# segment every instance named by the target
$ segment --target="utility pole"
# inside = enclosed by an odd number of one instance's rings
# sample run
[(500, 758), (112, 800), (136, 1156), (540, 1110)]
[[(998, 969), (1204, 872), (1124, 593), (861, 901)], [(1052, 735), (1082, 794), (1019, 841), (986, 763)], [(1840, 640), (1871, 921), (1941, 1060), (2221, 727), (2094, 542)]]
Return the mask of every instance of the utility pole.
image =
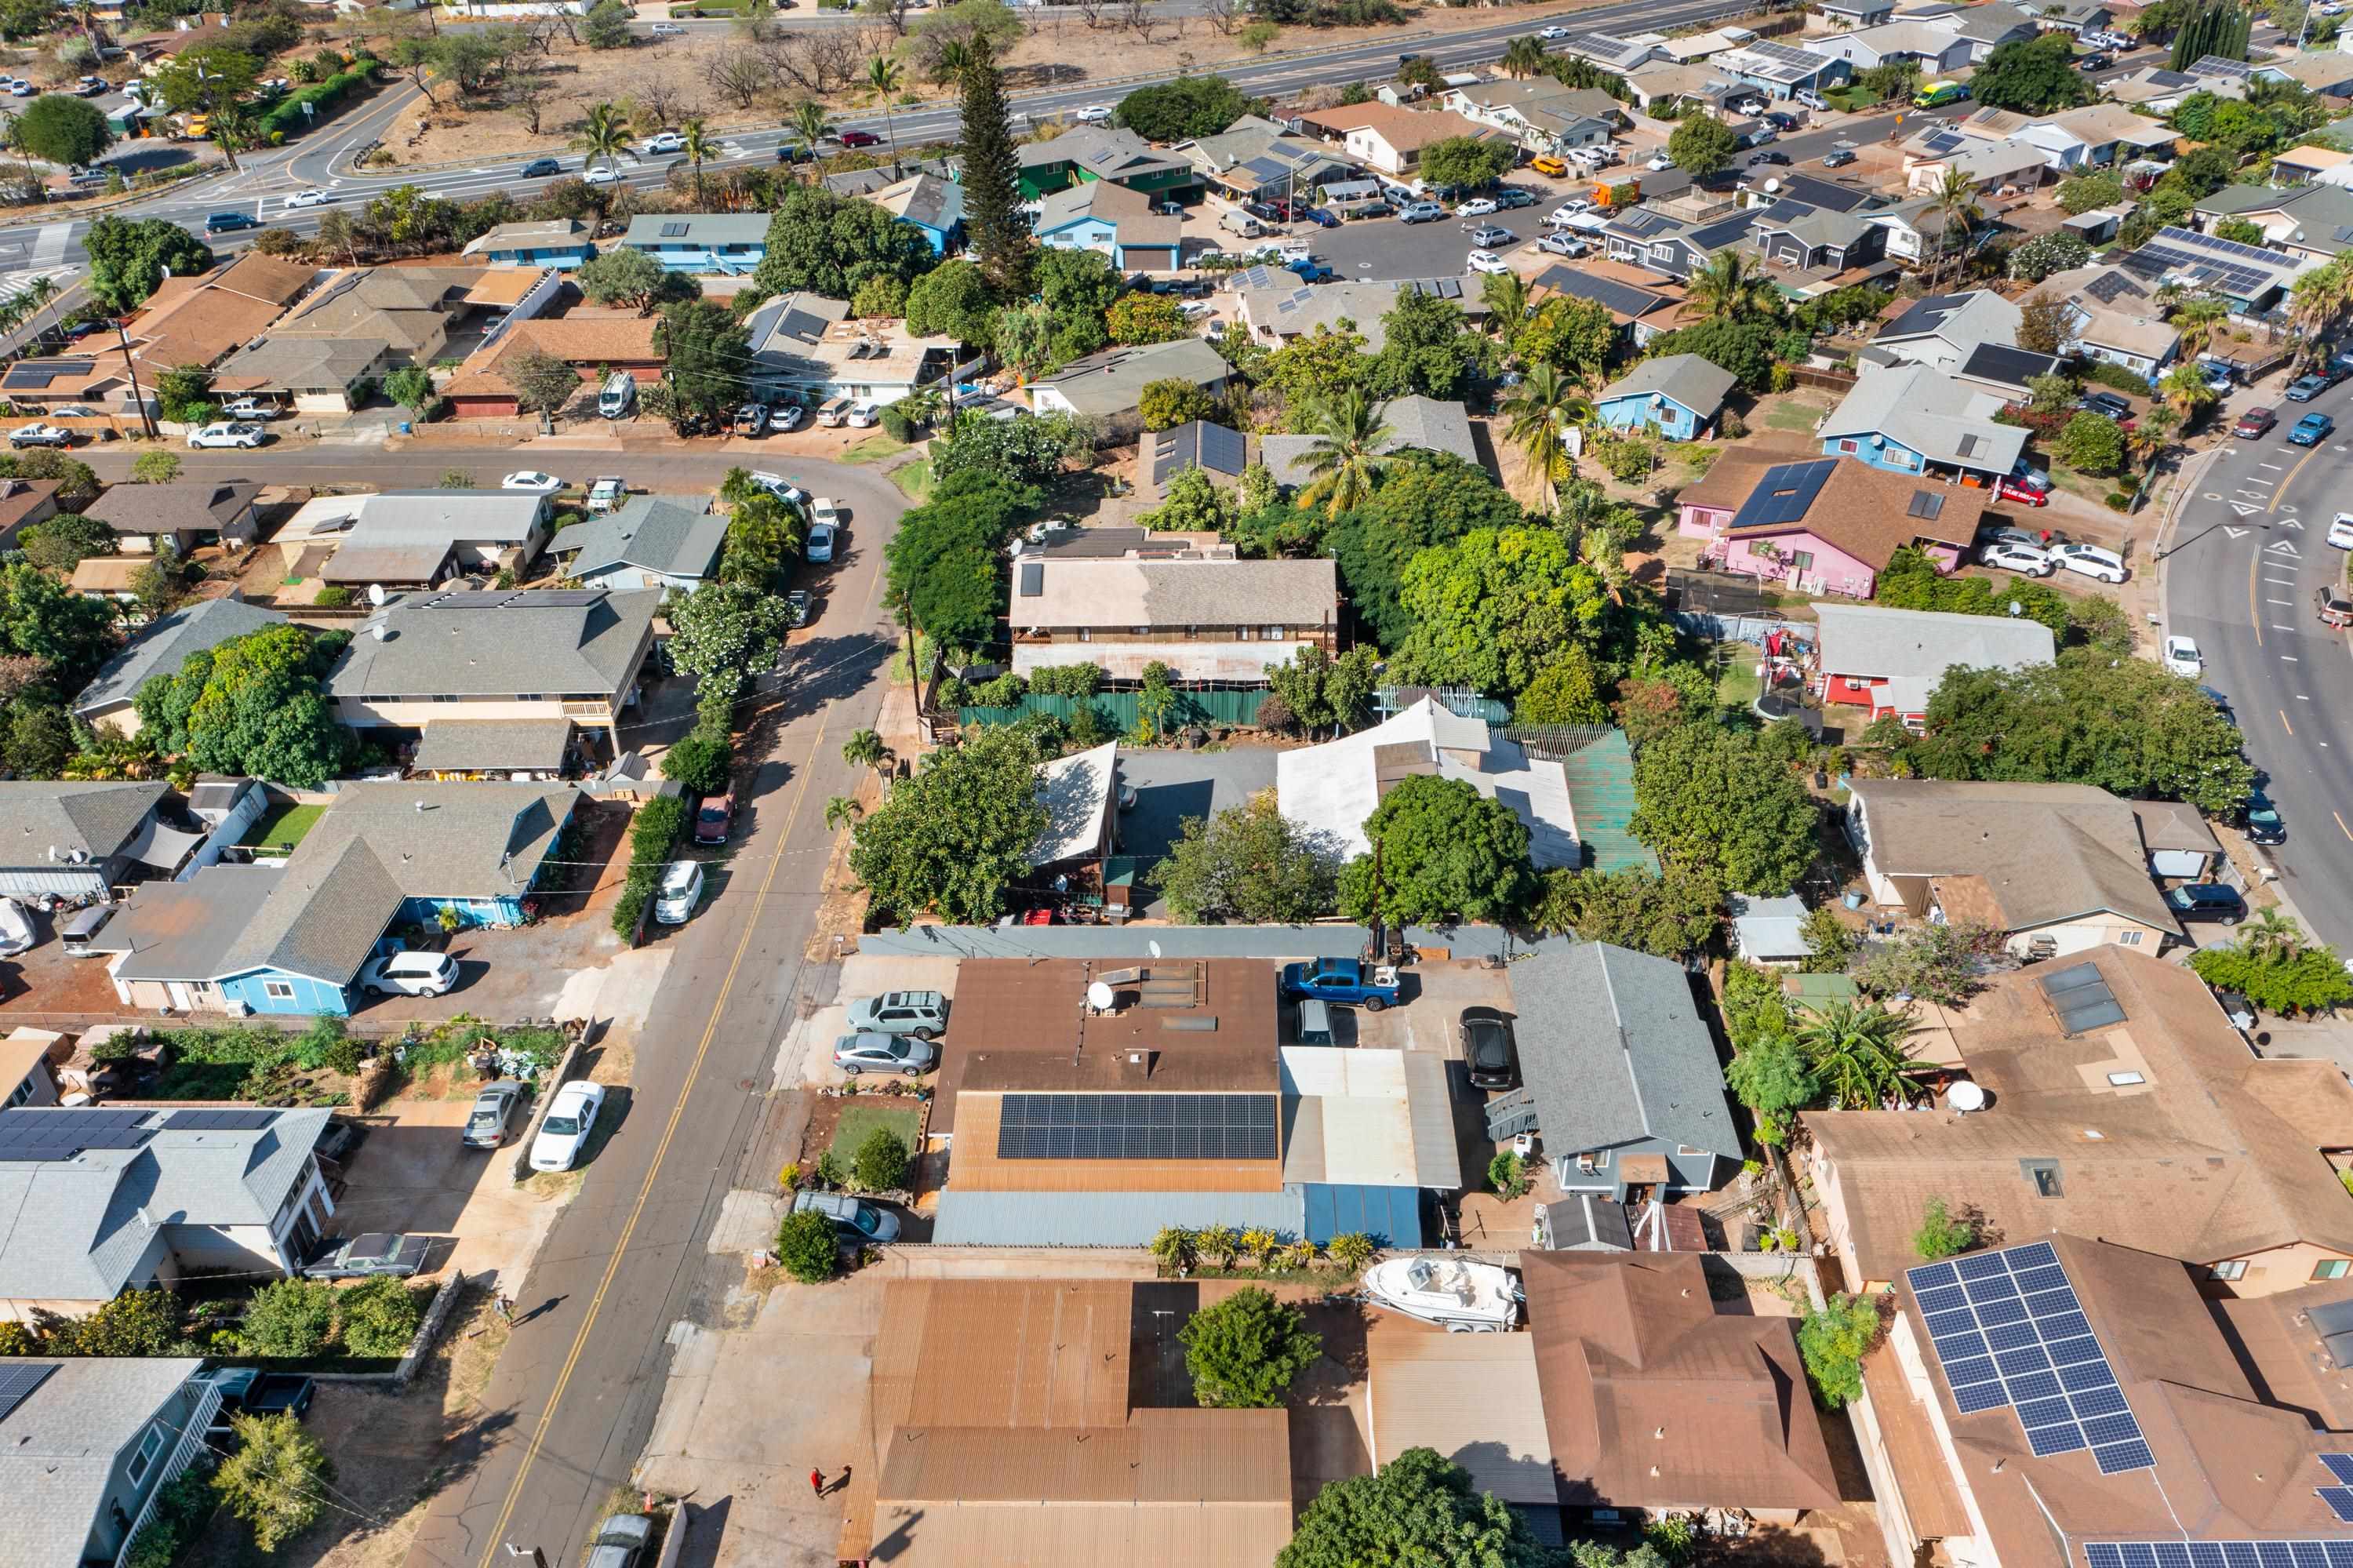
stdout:
[(153, 415), (150, 411), (145, 398), (141, 389), (125, 327), (119, 318), (115, 321), (119, 342), (131, 384), (133, 401), (139, 411), (144, 436), (153, 440), (158, 434)]

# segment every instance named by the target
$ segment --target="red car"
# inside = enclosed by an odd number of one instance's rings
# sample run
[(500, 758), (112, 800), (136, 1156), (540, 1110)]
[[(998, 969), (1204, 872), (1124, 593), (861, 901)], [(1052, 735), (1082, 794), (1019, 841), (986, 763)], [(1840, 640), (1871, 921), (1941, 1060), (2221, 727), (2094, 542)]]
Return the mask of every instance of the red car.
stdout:
[(2259, 440), (2269, 433), (2278, 421), (2273, 409), (2259, 407), (2244, 410), (2235, 422), (2232, 432), (2234, 439), (2249, 440)]
[(2049, 494), (2012, 479), (2005, 478), (2000, 482), (1997, 493), (2000, 500), (2036, 508), (2049, 504)]
[(839, 139), (845, 148), (859, 149), (881, 144), (883, 138), (872, 132), (858, 131), (843, 132)]
[(696, 816), (693, 839), (697, 844), (717, 845), (726, 843), (732, 828), (733, 800), (731, 791), (714, 797), (705, 796)]

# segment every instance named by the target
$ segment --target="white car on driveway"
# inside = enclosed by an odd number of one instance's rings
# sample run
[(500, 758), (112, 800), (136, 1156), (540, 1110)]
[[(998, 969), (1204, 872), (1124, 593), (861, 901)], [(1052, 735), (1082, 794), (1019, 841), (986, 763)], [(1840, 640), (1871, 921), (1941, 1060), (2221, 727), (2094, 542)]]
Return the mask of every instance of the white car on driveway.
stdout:
[(259, 447), (267, 439), (268, 433), (260, 425), (243, 422), (220, 422), (203, 427), (190, 433), (187, 439), (190, 447), (198, 449), (217, 448), (250, 449)]
[(396, 994), (433, 997), (446, 994), (457, 985), (460, 974), (456, 959), (445, 952), (402, 950), (369, 960), (361, 969), (359, 982), (362, 990), (371, 996)]
[(1474, 249), (1468, 254), (1467, 265), (1472, 271), (1487, 274), (1504, 274), (1511, 271), (1509, 265), (1498, 255), (1491, 250)]
[(2329, 546), (2340, 548), (2353, 549), (2353, 513), (2338, 512), (2335, 516), (2327, 533), (2326, 541)]
[(2110, 550), (2087, 545), (2067, 544), (2055, 546), (2050, 553), (2061, 567), (2105, 583), (2117, 584), (2126, 581), (2128, 572), (2120, 556)]
[(2162, 664), (2168, 673), (2194, 679), (2202, 673), (2203, 660), (2198, 646), (2192, 639), (2181, 636), (2168, 636), (2163, 643)]
[(575, 1080), (560, 1087), (532, 1144), (528, 1163), (533, 1171), (561, 1171), (573, 1168), (596, 1124), (605, 1097), (604, 1086), (590, 1081)]
[(2029, 546), (2000, 542), (1983, 548), (1978, 555), (1980, 564), (2038, 577), (2049, 577), (2056, 570), (2056, 564), (2047, 552)]
[(543, 471), (518, 471), (503, 477), (501, 488), (511, 491), (525, 491), (539, 493), (552, 493), (562, 489), (565, 483), (560, 478)]
[(335, 200), (333, 194), (323, 189), (313, 187), (296, 192), (284, 198), (284, 207), (289, 209), (303, 208), (330, 204)]

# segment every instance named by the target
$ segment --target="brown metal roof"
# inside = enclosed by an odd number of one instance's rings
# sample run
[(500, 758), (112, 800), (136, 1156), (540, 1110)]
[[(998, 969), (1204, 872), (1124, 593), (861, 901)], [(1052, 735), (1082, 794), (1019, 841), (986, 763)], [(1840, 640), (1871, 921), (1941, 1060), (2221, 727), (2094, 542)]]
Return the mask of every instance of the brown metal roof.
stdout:
[(1827, 1508), (1838, 1502), (1836, 1479), (1797, 1348), (1791, 1319), (1717, 1314), (1700, 1256), (1527, 1251), (1521, 1260), (1537, 1372), (1562, 1503), (1576, 1506), (1662, 1507), (1699, 1505), (1754, 1509)]
[(893, 1280), (886, 1287), (879, 1343), (892, 1347), (891, 1355), (876, 1363), (872, 1380), (876, 1428), (902, 1425), (967, 1426), (1093, 1426), (1119, 1425), (1126, 1417), (1132, 1285), (1124, 1281), (1050, 1281), (1011, 1279)]
[[(955, 1027), (944, 1051), (932, 1124), (935, 1135), (955, 1131), (959, 1094), (965, 1089), (1045, 1092), (1280, 1092), (1275, 965), (1261, 960), (1219, 959), (1123, 964), (1089, 960), (966, 959), (958, 968)], [(1091, 1016), (1085, 1001), (1088, 984), (1109, 977), (1119, 1004), (1111, 1013)]]

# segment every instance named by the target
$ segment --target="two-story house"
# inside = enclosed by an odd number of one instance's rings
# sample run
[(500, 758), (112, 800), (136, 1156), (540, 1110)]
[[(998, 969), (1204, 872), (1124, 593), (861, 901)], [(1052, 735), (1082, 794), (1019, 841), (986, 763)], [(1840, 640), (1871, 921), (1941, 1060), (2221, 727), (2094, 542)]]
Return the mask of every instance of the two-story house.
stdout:
[(2012, 472), (2022, 453), (2027, 432), (2021, 427), (1999, 423), (1994, 418), (2010, 401), (2004, 394), (1969, 386), (1926, 365), (1863, 366), (1853, 387), (1819, 428), (1818, 434), (1825, 456), (1851, 458), (1872, 466), (1902, 473), (1957, 475), (1989, 486)]
[(1181, 218), (1155, 211), (1153, 199), (1137, 190), (1106, 181), (1087, 181), (1045, 196), (1032, 228), (1039, 242), (1050, 247), (1093, 249), (1105, 255), (1123, 271), (1173, 272), (1181, 262)]
[(765, 259), (770, 219), (765, 213), (642, 214), (632, 217), (617, 246), (647, 254), (670, 271), (727, 275), (749, 274)]
[(1046, 141), (1024, 143), (1017, 147), (1018, 192), (1025, 200), (1033, 199), (1082, 182), (1103, 181), (1127, 186), (1155, 200), (1184, 200), (1200, 183), (1195, 165), (1184, 155), (1154, 148), (1134, 131), (1108, 126), (1080, 126)]
[(1305, 646), (1336, 652), (1338, 609), (1336, 569), (1331, 559), (1241, 560), (1228, 555), (1187, 555), (1161, 558), (1094, 558), (1050, 553), (1018, 557), (1009, 615), (1016, 673), (1075, 662), (1093, 662), (1113, 681), (1138, 681), (1150, 662), (1164, 662), (1182, 680), (1263, 683), (1266, 665), (1288, 663)]
[(200, 1373), (204, 1361), (196, 1357), (0, 1358), (0, 1536), (9, 1542), (8, 1560), (18, 1568), (122, 1568), (163, 1489), (206, 1451), (206, 1430), (220, 1404), (219, 1390)]
[(459, 254), (496, 266), (575, 270), (596, 254), (592, 226), (576, 219), (565, 218), (499, 225), (468, 243)]
[(359, 729), (416, 731), (450, 720), (569, 718), (585, 729), (611, 729), (637, 697), (638, 676), (654, 642), (652, 621), (663, 591), (652, 588), (617, 593), (597, 589), (457, 591), (401, 596), (362, 623), (325, 683), (340, 720)]

